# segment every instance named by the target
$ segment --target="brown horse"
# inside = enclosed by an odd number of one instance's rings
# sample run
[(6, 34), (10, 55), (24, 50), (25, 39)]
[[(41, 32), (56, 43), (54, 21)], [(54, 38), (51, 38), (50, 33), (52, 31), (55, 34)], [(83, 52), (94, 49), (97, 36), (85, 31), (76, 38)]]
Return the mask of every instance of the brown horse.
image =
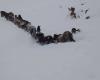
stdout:
[(74, 41), (73, 36), (71, 32), (67, 31), (64, 32), (64, 33), (60, 35), (57, 39), (58, 42), (64, 42), (71, 41), (75, 42), (75, 39)]

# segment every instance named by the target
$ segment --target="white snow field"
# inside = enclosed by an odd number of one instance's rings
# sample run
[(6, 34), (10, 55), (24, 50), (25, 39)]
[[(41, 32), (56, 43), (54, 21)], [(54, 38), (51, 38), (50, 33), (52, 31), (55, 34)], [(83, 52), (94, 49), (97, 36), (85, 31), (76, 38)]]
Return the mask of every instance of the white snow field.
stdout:
[[(100, 80), (100, 0), (0, 0), (0, 11), (5, 11), (9, 12), (11, 11), (15, 13), (16, 14), (21, 14), (23, 18), (29, 21), (35, 26), (41, 25), (42, 32), (44, 32), (47, 36), (48, 34), (52, 35), (55, 33), (63, 33), (63, 32), (68, 30), (70, 31), (72, 27), (79, 28), (80, 28), (81, 32), (74, 35), (76, 42), (68, 42), (64, 43), (52, 44), (42, 46), (35, 42), (35, 41), (31, 36), (31, 35), (23, 30), (18, 28), (17, 26), (3, 18), (0, 17), (0, 80)], [(80, 18), (74, 19), (72, 19), (69, 15), (68, 7), (72, 6), (76, 8), (76, 14), (80, 16)], [(86, 15), (83, 11), (82, 13), (81, 10), (85, 10), (89, 8), (89, 10)], [(84, 18), (90, 15), (90, 19), (86, 19)]]

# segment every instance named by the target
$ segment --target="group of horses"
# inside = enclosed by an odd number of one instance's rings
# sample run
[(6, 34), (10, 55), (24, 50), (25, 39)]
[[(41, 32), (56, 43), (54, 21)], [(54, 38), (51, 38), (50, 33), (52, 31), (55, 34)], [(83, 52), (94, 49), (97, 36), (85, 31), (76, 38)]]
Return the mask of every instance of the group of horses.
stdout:
[(31, 22), (28, 21), (23, 19), (21, 16), (22, 15), (16, 15), (12, 12), (7, 13), (6, 11), (0, 11), (1, 15), (2, 18), (3, 16), (6, 20), (10, 21), (16, 25), (18, 26), (16, 27), (18, 27), (25, 30), (26, 31), (30, 33), (31, 33), (31, 34), (34, 38), (36, 35), (36, 30), (35, 26), (32, 25)]
[(7, 13), (6, 11), (0, 11), (1, 15), (2, 18), (3, 16), (6, 20), (10, 21), (16, 25), (20, 28), (23, 29), (31, 34), (31, 35), (38, 43), (43, 44), (57, 43), (60, 42), (70, 42), (68, 41), (72, 42), (76, 42), (75, 41), (73, 38), (73, 33), (76, 33), (76, 31), (80, 31), (75, 28), (72, 28), (72, 29), (71, 33), (70, 31), (66, 31), (61, 34), (54, 34), (52, 37), (51, 35), (45, 36), (45, 35), (42, 31), (41, 33), (41, 29), (40, 26), (38, 26), (36, 27), (31, 24), (32, 23), (28, 21), (23, 19), (21, 15), (19, 14), (20, 15), (16, 15), (12, 12)]

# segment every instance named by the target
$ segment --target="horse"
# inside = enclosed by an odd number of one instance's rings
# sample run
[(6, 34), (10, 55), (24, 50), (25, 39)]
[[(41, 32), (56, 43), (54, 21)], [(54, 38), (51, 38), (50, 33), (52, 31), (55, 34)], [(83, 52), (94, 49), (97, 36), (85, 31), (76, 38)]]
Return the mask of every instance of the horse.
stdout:
[(31, 36), (35, 38), (36, 40), (36, 28), (34, 27), (32, 27), (29, 32), (30, 32)]
[(1, 12), (1, 17), (3, 17), (7, 19), (8, 21), (8, 13), (4, 11), (1, 11), (0, 14)]
[(62, 34), (54, 34), (53, 37), (53, 42), (55, 43), (59, 42), (57, 41), (58, 37)]
[(38, 43), (43, 44), (41, 45), (53, 43), (53, 39), (52, 36), (48, 35), (49, 36), (45, 36), (42, 34), (40, 34), (38, 38)]
[(53, 37), (50, 35), (44, 37), (45, 44), (49, 44), (54, 42)]
[(44, 43), (45, 45), (44, 33), (40, 32), (41, 33), (36, 33), (36, 38), (37, 42), (43, 45)]
[(8, 20), (14, 22), (14, 13), (13, 12), (9, 12), (8, 15)]
[(70, 41), (73, 42), (71, 41), (75, 42), (75, 39), (74, 41), (73, 36), (71, 32), (67, 31), (64, 32), (64, 33), (58, 36), (57, 41), (60, 42), (66, 42)]

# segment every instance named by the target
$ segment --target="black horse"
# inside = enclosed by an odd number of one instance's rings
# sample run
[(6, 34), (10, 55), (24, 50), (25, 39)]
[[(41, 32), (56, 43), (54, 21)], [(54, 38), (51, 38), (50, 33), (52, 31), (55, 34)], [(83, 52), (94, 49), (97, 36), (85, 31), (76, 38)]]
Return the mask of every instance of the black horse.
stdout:
[(36, 33), (36, 36), (37, 42), (43, 44), (44, 42), (44, 33)]
[(8, 20), (14, 22), (14, 13), (13, 12), (9, 12), (8, 15)]
[(50, 35), (44, 37), (45, 43), (46, 44), (54, 43), (53, 37)]
[(1, 17), (3, 17), (7, 19), (8, 19), (8, 13), (4, 11), (1, 11), (0, 14), (1, 12)]

